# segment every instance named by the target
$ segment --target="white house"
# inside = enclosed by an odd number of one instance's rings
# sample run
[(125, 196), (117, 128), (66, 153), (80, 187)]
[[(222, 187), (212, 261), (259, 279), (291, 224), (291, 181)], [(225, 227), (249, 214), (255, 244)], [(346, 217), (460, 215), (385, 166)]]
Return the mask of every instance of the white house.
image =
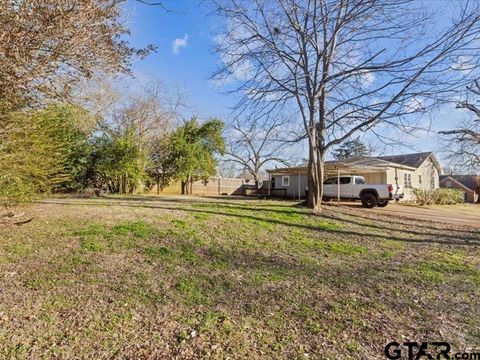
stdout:
[[(412, 188), (420, 188), (428, 190), (439, 188), (439, 176), (441, 173), (441, 167), (433, 152), (420, 153), (375, 157), (357, 158), (339, 161), (327, 161), (325, 164), (326, 177), (337, 176), (339, 173), (345, 175), (357, 175), (364, 176), (367, 182), (373, 184), (385, 184), (400, 185), (404, 190), (405, 200), (413, 199)], [(270, 190), (272, 194), (294, 198), (304, 198), (306, 194), (307, 181), (306, 176), (306, 167), (293, 167), (289, 168), (280, 168), (268, 170), (270, 182)]]

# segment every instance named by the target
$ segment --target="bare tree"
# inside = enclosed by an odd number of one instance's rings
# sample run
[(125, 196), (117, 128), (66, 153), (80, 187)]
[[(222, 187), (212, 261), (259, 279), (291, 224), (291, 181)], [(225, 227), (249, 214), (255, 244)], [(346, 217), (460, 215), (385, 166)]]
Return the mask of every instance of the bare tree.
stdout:
[(63, 97), (69, 94), (79, 80), (92, 77), (96, 73), (105, 71), (114, 73), (128, 71), (133, 56), (144, 56), (154, 49), (153, 46), (138, 50), (130, 46), (125, 39), (128, 32), (122, 13), (122, 0), (85, 0), (81, 1), (67, 0), (2, 0), (0, 6), (0, 99), (15, 99), (27, 96), (41, 102), (43, 98)]
[(226, 161), (220, 161), (217, 168), (217, 175), (223, 178), (234, 178), (238, 176), (239, 172), (236, 165), (234, 163)]
[[(480, 171), (480, 107), (476, 104), (466, 100), (459, 103), (456, 107), (460, 109), (464, 109), (471, 113), (472, 117), (461, 122), (456, 129), (438, 132), (442, 135), (445, 135), (447, 140), (447, 149), (448, 157), (455, 162), (456, 166), (465, 168), (471, 170), (468, 172), (476, 171)], [(467, 87), (468, 91), (476, 97), (480, 97), (480, 83), (477, 79), (473, 85)]]
[(442, 101), (446, 101), (466, 82), (466, 78), (479, 61), (478, 46), (480, 21), (479, 2), (457, 3), (455, 14), (451, 22), (434, 14), (425, 3), (405, 0), (256, 0), (249, 1), (230, 0), (212, 0), (218, 15), (226, 18), (225, 28), (217, 38), (216, 50), (224, 64), (213, 77), (233, 92), (241, 94), (237, 109), (254, 111), (259, 115), (280, 109), (298, 114), (298, 121), (302, 123), (309, 150), (308, 177), (308, 203), (316, 212), (321, 209), (325, 156), (330, 148), (343, 142), (359, 131), (369, 131), (382, 123), (406, 130), (424, 113)]
[(288, 141), (289, 129), (289, 120), (276, 117), (272, 120), (267, 116), (263, 121), (256, 119), (248, 124), (244, 123), (238, 119), (233, 122), (229, 132), (227, 149), (225, 161), (235, 163), (240, 171), (244, 170), (251, 175), (257, 186), (258, 186), (260, 171), (269, 163), (275, 162), (288, 166), (291, 157), (286, 151), (292, 144)]
[(181, 94), (171, 95), (161, 82), (153, 82), (135, 91), (131, 91), (124, 101), (115, 107), (111, 118), (107, 119), (109, 129), (125, 131), (128, 128), (134, 128), (139, 141), (144, 143), (150, 138), (165, 136), (172, 128), (177, 119), (178, 113), (183, 104), (183, 98)]

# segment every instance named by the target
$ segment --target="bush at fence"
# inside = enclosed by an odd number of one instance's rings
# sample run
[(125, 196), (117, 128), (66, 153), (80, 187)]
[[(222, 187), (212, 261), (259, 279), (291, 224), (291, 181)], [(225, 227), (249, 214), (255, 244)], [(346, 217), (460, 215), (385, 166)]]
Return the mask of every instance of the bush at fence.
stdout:
[(454, 189), (441, 189), (429, 190), (414, 188), (413, 192), (416, 202), (421, 205), (427, 205), (434, 204), (447, 205), (461, 203), (464, 201), (463, 194), (460, 190)]
[(437, 189), (437, 190), (439, 194), (436, 204), (444, 205), (462, 203), (464, 202), (464, 193), (461, 191), (457, 189), (450, 189), (440, 188), (442, 189)]

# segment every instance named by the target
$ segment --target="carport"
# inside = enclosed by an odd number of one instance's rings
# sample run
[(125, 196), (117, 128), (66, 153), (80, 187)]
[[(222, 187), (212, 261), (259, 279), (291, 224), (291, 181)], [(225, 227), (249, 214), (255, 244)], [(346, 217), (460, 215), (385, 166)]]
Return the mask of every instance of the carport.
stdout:
[[(360, 159), (352, 159), (340, 161), (329, 161), (325, 162), (325, 178), (337, 177), (337, 201), (340, 201), (341, 194), (340, 189), (340, 177), (343, 175), (357, 175), (365, 177), (368, 183), (386, 183), (386, 171), (390, 169), (389, 162), (374, 158), (362, 158)], [(289, 168), (280, 168), (267, 171), (269, 175), (268, 188), (268, 195), (272, 195), (272, 183), (275, 183), (275, 189), (286, 188), (286, 196), (291, 198), (300, 199), (305, 196), (305, 191), (301, 191), (307, 186), (307, 167), (293, 167)], [(293, 180), (287, 184), (284, 177), (289, 177)], [(277, 185), (279, 182), (280, 186)]]
[(371, 183), (373, 182), (367, 179), (373, 177), (380, 178), (382, 183), (386, 180), (386, 172), (387, 168), (376, 165), (369, 163), (353, 163), (346, 161), (348, 162), (338, 162), (327, 164), (325, 164), (325, 172), (326, 174), (325, 178), (337, 177), (337, 202), (340, 202), (341, 195), (340, 178), (343, 175), (356, 175), (365, 177), (366, 181)]

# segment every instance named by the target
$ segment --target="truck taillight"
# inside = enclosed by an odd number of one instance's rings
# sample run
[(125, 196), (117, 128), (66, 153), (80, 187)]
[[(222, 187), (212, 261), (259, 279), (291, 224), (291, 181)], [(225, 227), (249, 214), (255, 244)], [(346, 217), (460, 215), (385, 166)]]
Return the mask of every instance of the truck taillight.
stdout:
[(393, 192), (393, 188), (394, 189), (392, 184), (389, 184), (388, 186), (388, 190), (389, 192)]

